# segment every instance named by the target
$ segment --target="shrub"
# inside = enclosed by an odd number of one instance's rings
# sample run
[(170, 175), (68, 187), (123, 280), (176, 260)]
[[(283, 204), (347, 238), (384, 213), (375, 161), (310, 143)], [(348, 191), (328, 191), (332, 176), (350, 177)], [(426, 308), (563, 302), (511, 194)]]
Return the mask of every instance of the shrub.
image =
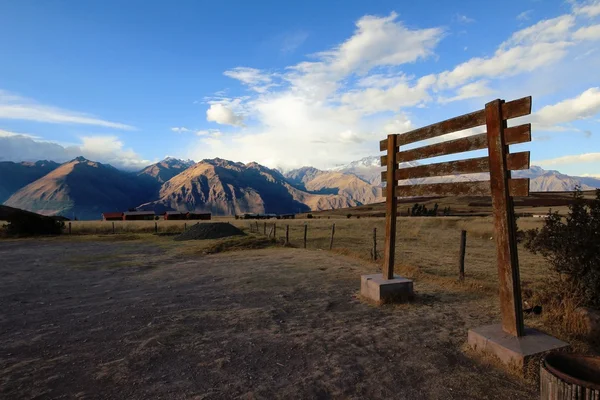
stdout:
[(307, 214), (306, 218), (308, 219), (312, 219), (313, 217), (313, 215), (309, 213), (310, 214)]
[(347, 217), (349, 220), (352, 216), (352, 214), (350, 213), (349, 214), (348, 212)]
[(550, 211), (542, 228), (527, 231), (525, 235), (525, 247), (532, 252), (541, 254), (549, 263), (554, 271), (558, 273), (562, 279), (559, 281), (566, 290), (556, 291), (564, 296), (568, 295), (577, 300), (580, 305), (588, 307), (600, 308), (600, 243), (600, 190), (596, 190), (596, 199), (586, 204), (581, 191), (577, 189), (574, 195), (575, 200), (569, 207), (569, 212), (565, 220), (556, 212)]
[(64, 228), (64, 222), (50, 217), (47, 217), (31, 213), (15, 213), (7, 218), (8, 224), (4, 226), (6, 234), (12, 236), (23, 236), (46, 235), (56, 235), (61, 234)]

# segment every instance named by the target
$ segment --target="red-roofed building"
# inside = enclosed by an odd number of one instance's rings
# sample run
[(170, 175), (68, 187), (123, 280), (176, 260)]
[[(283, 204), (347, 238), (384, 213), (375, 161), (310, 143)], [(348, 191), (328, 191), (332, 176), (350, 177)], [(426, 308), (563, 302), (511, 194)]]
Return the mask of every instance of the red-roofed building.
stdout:
[(113, 221), (122, 220), (123, 218), (123, 213), (121, 212), (106, 212), (102, 214), (102, 219), (105, 221)]

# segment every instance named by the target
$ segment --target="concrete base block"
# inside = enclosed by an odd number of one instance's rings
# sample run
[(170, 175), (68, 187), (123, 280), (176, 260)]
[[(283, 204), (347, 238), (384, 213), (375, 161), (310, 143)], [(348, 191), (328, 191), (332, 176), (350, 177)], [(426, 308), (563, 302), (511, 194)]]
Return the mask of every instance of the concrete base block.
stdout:
[(413, 290), (413, 281), (396, 275), (395, 274), (393, 279), (388, 280), (383, 278), (382, 274), (361, 275), (361, 295), (368, 299), (378, 303), (399, 302), (404, 302), (410, 300), (414, 297)]
[(520, 370), (524, 369), (530, 361), (538, 358), (544, 354), (550, 351), (568, 347), (568, 343), (562, 341), (531, 328), (525, 328), (525, 336), (520, 337), (516, 337), (503, 331), (500, 324), (495, 324), (476, 328), (468, 331), (468, 344), (474, 349), (484, 353), (493, 355), (500, 359), (503, 363)]

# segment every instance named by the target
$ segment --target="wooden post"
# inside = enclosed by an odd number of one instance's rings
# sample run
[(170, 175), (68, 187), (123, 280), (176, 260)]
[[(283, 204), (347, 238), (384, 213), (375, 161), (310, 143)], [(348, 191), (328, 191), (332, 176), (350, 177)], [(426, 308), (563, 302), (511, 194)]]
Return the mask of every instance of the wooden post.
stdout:
[(386, 232), (384, 250), (384, 261), (382, 273), (384, 279), (392, 279), (394, 275), (395, 252), (396, 234), (397, 202), (396, 192), (397, 182), (395, 178), (395, 172), (397, 169), (396, 155), (397, 149), (397, 136), (394, 134), (388, 135), (387, 150), (386, 193)]
[(273, 231), (273, 227), (272, 226), (269, 232), (268, 237), (269, 238), (270, 238)]
[(410, 216), (411, 214), (411, 209), (409, 206), (407, 209), (407, 216)]
[(335, 229), (335, 222), (332, 226), (331, 232), (331, 236), (329, 249), (332, 250), (334, 237)]
[(286, 225), (285, 242), (286, 247), (288, 244), (289, 246), (289, 225)]
[(251, 223), (249, 225), (250, 231), (252, 234), (253, 230), (253, 224)]
[(69, 236), (72, 232), (71, 225), (71, 222), (69, 222), (68, 225), (68, 230)]
[(263, 233), (265, 236), (267, 233), (267, 222), (264, 222)]
[(155, 222), (155, 233), (158, 233), (158, 229), (157, 222)]
[(467, 232), (464, 230), (462, 230), (461, 233), (460, 247), (459, 258), (459, 279), (460, 281), (464, 281), (465, 273), (464, 262), (465, 258), (466, 242), (466, 236)]
[(276, 234), (276, 223), (274, 223), (273, 226), (273, 235), (274, 239), (277, 239)]
[(256, 225), (256, 233), (259, 233), (259, 226), (258, 221), (255, 221)]
[(115, 224), (113, 220), (112, 225), (112, 233), (115, 234)]
[(377, 229), (375, 227), (373, 230), (373, 245), (372, 252), (373, 252), (372, 256), (373, 260), (377, 261), (377, 248), (376, 237), (376, 233)]
[(187, 230), (187, 223), (184, 222), (184, 232), (188, 231)]
[(304, 235), (303, 246), (306, 250), (307, 246), (307, 232), (308, 226), (305, 222), (304, 227)]
[(509, 191), (508, 181), (512, 176), (507, 167), (507, 158), (508, 148), (505, 143), (504, 132), (506, 125), (502, 113), (503, 100), (495, 100), (485, 105), (485, 110), (489, 156), (490, 179), (495, 229), (499, 283), (500, 306), (502, 318), (502, 327), (505, 332), (515, 336), (524, 336), (524, 329), (517, 245), (515, 231), (514, 207)]

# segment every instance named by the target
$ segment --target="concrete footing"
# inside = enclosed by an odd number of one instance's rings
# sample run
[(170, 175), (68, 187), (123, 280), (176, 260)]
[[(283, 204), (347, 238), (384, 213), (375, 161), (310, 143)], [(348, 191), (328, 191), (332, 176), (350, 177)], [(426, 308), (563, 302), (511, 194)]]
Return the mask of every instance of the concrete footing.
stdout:
[(361, 295), (368, 299), (376, 302), (380, 304), (392, 302), (404, 302), (413, 299), (413, 281), (396, 275), (395, 274), (393, 279), (388, 280), (383, 278), (382, 274), (361, 275)]
[(547, 352), (568, 347), (568, 343), (562, 341), (531, 328), (525, 328), (525, 335), (521, 337), (516, 337), (504, 332), (500, 324), (495, 324), (476, 328), (468, 331), (468, 344), (475, 350), (487, 354), (491, 354), (499, 359), (505, 364), (511, 367), (523, 371), (529, 362), (540, 357)]

